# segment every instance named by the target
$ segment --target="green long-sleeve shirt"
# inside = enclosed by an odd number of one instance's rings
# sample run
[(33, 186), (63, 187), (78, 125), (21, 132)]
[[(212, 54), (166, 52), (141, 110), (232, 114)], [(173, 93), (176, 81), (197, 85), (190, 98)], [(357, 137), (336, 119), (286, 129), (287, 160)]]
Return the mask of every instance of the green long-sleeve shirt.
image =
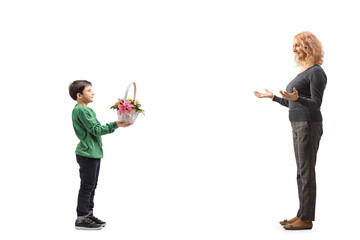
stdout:
[(77, 146), (75, 153), (82, 156), (93, 158), (103, 158), (103, 154), (102, 143), (101, 135), (102, 135), (114, 132), (118, 127), (116, 122), (112, 122), (105, 125), (101, 125), (99, 121), (97, 120), (95, 112), (91, 108), (87, 108), (79, 104), (76, 104), (72, 112), (72, 118), (74, 130), (77, 137), (79, 138), (80, 142)]

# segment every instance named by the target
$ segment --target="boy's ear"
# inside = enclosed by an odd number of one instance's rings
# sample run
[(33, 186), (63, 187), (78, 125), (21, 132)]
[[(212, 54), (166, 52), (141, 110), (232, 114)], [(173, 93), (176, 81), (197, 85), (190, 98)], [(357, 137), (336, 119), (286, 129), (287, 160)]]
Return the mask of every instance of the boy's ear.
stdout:
[(77, 95), (77, 98), (81, 98), (82, 96), (82, 94), (81, 93), (77, 93), (76, 97)]

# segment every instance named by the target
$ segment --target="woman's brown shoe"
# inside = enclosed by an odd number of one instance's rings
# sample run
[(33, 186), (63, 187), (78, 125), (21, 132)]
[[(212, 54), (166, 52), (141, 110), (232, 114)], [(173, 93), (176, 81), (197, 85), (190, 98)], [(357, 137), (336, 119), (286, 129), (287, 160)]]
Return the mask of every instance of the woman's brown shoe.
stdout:
[(296, 222), (299, 218), (300, 217), (295, 217), (289, 220), (286, 220), (286, 219), (282, 221), (279, 222), (280, 224), (284, 226), (285, 225), (290, 224)]
[(313, 223), (312, 225), (312, 221), (304, 221), (300, 219), (297, 220), (297, 221), (291, 224), (284, 225), (284, 228), (287, 230), (299, 230), (312, 229)]

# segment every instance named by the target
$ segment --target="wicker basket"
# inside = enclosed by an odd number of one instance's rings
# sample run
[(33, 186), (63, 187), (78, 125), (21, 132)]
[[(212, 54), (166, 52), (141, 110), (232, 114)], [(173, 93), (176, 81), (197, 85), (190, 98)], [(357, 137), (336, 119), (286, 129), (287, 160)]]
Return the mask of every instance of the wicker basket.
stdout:
[[(133, 124), (135, 121), (139, 113), (137, 112), (132, 113), (129, 111), (127, 111), (126, 115), (125, 113), (119, 114), (119, 111), (117, 111), (118, 119), (120, 121), (128, 122)], [(127, 100), (128, 92), (132, 84), (134, 89), (133, 99), (136, 99), (136, 86), (135, 82), (133, 82), (129, 84), (126, 90), (124, 100), (125, 101)]]

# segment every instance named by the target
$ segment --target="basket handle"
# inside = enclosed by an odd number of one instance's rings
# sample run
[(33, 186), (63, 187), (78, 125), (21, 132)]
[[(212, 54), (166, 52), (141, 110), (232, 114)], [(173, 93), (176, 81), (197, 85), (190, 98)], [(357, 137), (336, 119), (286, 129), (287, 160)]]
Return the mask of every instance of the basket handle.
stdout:
[(132, 85), (133, 85), (134, 91), (133, 98), (135, 101), (136, 97), (136, 84), (135, 82), (131, 82), (128, 86), (125, 93), (124, 101), (127, 101), (128, 92), (131, 86)]

